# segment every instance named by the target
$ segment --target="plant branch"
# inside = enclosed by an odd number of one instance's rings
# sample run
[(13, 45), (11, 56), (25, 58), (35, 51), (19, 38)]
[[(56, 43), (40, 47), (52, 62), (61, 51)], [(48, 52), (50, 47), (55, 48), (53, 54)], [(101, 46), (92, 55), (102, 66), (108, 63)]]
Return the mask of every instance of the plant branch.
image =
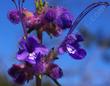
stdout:
[(48, 77), (52, 79), (57, 86), (61, 86), (61, 85), (58, 81), (47, 74), (46, 74)]

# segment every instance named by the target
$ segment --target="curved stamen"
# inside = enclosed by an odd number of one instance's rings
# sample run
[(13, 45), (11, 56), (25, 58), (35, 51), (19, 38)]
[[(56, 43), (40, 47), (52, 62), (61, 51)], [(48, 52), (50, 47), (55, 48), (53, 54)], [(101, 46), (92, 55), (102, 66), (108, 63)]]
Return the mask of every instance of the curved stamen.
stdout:
[(18, 0), (19, 13), (20, 18), (23, 29), (25, 38), (27, 39), (27, 34), (26, 27), (23, 21), (23, 6), (24, 0), (20, 1), (22, 0)]
[(52, 79), (57, 86), (61, 86), (61, 84), (55, 79), (50, 76), (51, 75), (45, 74), (51, 79)]
[(76, 19), (72, 25), (72, 26), (69, 31), (67, 35), (67, 36), (73, 32), (73, 31), (76, 27), (87, 14), (95, 8), (102, 5), (106, 6), (110, 6), (110, 3), (106, 2), (97, 2), (95, 3), (94, 3), (90, 5), (82, 12), (81, 13)]
[(14, 4), (17, 10), (18, 10), (18, 7), (15, 0), (12, 0), (12, 1)]
[(26, 0), (22, 0), (21, 7), (22, 9), (25, 1)]

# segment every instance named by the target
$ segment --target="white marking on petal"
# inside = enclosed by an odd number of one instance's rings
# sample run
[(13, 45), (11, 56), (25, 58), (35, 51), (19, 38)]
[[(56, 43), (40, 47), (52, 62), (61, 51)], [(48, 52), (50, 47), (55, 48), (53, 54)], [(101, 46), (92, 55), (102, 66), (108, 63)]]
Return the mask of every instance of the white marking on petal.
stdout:
[(33, 52), (29, 54), (29, 59), (34, 60), (36, 59), (35, 52)]
[(76, 50), (75, 48), (69, 45), (67, 45), (67, 49), (70, 54), (75, 54)]

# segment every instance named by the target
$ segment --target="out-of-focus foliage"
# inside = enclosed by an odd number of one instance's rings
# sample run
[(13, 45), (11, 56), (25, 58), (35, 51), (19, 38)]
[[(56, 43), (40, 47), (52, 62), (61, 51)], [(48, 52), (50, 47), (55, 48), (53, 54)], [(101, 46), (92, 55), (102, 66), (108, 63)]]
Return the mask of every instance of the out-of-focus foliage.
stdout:
[[(18, 85), (12, 82), (10, 82), (8, 78), (3, 74), (1, 74), (0, 77), (0, 86), (21, 86), (19, 85)], [(52, 82), (48, 80), (44, 81), (46, 82), (43, 82), (42, 86), (54, 86), (56, 85), (52, 84)], [(30, 86), (35, 86), (35, 84), (34, 82), (33, 85)]]
[(94, 34), (96, 33), (91, 33), (88, 28), (84, 27), (81, 27), (80, 30), (80, 32), (83, 36), (85, 40), (84, 45), (88, 47), (90, 47), (91, 43), (95, 42), (99, 47), (104, 48), (110, 48), (110, 37), (104, 37), (104, 34), (99, 34), (102, 32), (98, 31), (96, 31), (100, 33)]
[(0, 86), (18, 86), (9, 81), (5, 75), (1, 74), (0, 77)]

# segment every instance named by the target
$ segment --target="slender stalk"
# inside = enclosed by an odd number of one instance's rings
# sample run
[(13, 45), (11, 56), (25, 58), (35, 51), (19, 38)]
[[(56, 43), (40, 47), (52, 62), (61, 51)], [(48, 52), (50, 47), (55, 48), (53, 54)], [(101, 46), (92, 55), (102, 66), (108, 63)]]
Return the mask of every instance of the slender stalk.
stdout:
[(43, 40), (42, 35), (42, 31), (43, 33), (42, 28), (39, 28), (39, 30), (37, 30), (37, 36), (41, 44), (42, 44), (42, 38)]
[[(38, 38), (41, 44), (42, 44), (42, 39), (43, 41), (42, 36), (42, 28), (39, 28), (39, 30), (36, 30), (37, 34), (37, 38)], [(38, 76), (36, 76), (36, 86), (42, 86), (42, 79)]]
[(42, 82), (41, 78), (38, 76), (36, 76), (36, 86), (42, 86), (41, 82), (42, 84)]
[(46, 74), (48, 77), (52, 79), (57, 86), (61, 86), (61, 85), (58, 81), (47, 74)]
[[(42, 36), (42, 28), (38, 28), (38, 29), (37, 31), (36, 29), (37, 37), (39, 40), (42, 45), (42, 39), (43, 41)], [(36, 76), (36, 86), (42, 86), (42, 79), (38, 76), (40, 75)], [(40, 0), (34, 0), (36, 11), (36, 12), (39, 11)], [(38, 6), (37, 7), (37, 5), (38, 5)]]
[[(38, 76), (36, 76), (36, 86), (42, 86), (42, 79)], [(37, 32), (37, 36), (41, 44), (42, 44), (42, 33), (39, 29), (38, 31), (35, 32)]]
[(23, 17), (22, 12), (23, 14), (23, 7), (22, 9), (23, 5), (23, 1), (22, 3), (21, 0), (18, 0), (19, 9), (19, 13), (21, 22), (22, 25), (25, 38), (27, 39), (27, 34), (28, 36), (26, 29), (26, 27), (23, 21)]

